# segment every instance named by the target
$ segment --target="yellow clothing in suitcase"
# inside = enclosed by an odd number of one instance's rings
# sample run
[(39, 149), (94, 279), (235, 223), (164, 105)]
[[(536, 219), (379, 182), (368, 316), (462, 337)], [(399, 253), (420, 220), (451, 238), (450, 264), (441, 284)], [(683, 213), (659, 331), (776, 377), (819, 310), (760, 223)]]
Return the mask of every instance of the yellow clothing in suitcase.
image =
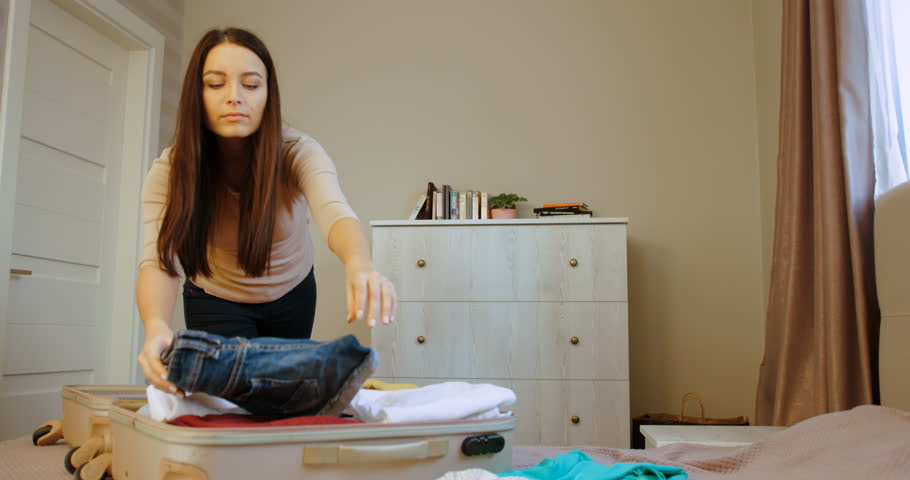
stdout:
[(412, 389), (416, 389), (419, 387), (414, 384), (400, 384), (390, 383), (375, 379), (370, 378), (365, 381), (361, 388), (366, 389), (386, 391), (390, 391)]

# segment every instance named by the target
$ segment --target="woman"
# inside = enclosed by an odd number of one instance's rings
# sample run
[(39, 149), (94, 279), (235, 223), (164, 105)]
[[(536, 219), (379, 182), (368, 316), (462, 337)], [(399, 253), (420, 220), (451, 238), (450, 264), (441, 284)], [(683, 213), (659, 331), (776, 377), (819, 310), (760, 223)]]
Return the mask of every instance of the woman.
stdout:
[(171, 323), (181, 272), (186, 276), (183, 292), (186, 327), (224, 336), (310, 338), (315, 310), (316, 288), (313, 266), (314, 249), (309, 233), (310, 213), (327, 240), (329, 247), (344, 264), (348, 323), (364, 317), (371, 328), (378, 319), (385, 325), (394, 320), (398, 302), (393, 285), (372, 266), (368, 243), (359, 222), (340, 189), (332, 161), (316, 141), (282, 123), (279, 91), (274, 64), (264, 44), (251, 32), (232, 28), (207, 31), (195, 48), (186, 71), (180, 101), (175, 142), (154, 163), (145, 180), (142, 197), (145, 242), (137, 286), (137, 302), (147, 338), (138, 360), (148, 381), (163, 391), (180, 392), (166, 380), (167, 371), (159, 358), (172, 339)]

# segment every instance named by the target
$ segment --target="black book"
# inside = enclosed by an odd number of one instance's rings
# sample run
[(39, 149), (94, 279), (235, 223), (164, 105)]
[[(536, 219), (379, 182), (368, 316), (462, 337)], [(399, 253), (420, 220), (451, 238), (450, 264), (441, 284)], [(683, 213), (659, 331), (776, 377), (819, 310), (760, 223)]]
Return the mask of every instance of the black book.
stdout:
[(434, 194), (437, 190), (436, 186), (432, 182), (428, 182), (427, 189), (427, 197), (423, 207), (417, 217), (418, 220), (428, 220), (432, 219), (432, 214), (434, 206), (433, 204), (435, 195)]
[(588, 213), (592, 212), (588, 208), (579, 206), (565, 206), (563, 207), (542, 207), (534, 208), (532, 212), (536, 213)]
[(536, 212), (538, 217), (547, 216), (564, 216), (581, 215), (585, 215), (592, 216), (594, 211), (587, 211), (585, 212)]

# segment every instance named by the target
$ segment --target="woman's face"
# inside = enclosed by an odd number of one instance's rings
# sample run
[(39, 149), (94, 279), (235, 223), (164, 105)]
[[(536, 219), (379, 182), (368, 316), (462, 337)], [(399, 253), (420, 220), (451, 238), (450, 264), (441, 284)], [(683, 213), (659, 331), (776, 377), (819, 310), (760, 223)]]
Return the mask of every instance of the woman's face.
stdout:
[(206, 113), (206, 127), (217, 135), (226, 138), (245, 138), (256, 132), (260, 126), (268, 94), (267, 88), (266, 67), (256, 54), (243, 46), (231, 43), (221, 43), (210, 50), (204, 63), (202, 79), (203, 102)]

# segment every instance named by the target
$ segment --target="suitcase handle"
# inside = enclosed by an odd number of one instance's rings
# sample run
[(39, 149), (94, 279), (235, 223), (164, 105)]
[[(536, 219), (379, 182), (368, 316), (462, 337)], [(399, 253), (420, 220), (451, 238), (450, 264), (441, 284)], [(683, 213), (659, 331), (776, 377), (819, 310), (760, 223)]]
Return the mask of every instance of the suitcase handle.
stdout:
[(387, 463), (427, 459), (445, 456), (449, 450), (449, 439), (434, 439), (416, 442), (391, 445), (320, 445), (304, 447), (304, 464), (310, 465), (317, 464), (330, 464), (345, 465)]
[(206, 472), (199, 468), (193, 465), (177, 462), (163, 457), (160, 462), (157, 480), (208, 480)]

